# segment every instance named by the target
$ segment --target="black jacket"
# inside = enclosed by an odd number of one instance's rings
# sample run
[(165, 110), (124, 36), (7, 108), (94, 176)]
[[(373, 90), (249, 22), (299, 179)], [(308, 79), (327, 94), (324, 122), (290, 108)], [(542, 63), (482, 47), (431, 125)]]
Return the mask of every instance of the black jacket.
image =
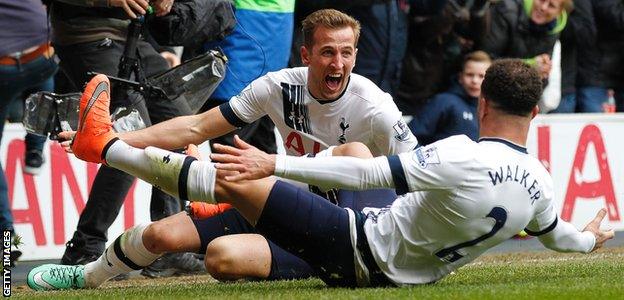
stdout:
[[(232, 31), (236, 23), (233, 12), (231, 0), (179, 0), (174, 2), (171, 12), (167, 15), (162, 17), (148, 16), (147, 23), (153, 38), (161, 45), (175, 46), (182, 45), (193, 48), (207, 41), (217, 40), (221, 39)], [(63, 45), (91, 42), (107, 38), (125, 42), (127, 29), (130, 19), (122, 8), (105, 6), (109, 3), (105, 0), (51, 0), (50, 12), (52, 25), (54, 30), (54, 42)]]
[(491, 26), (489, 31), (482, 40), (479, 47), (494, 58), (503, 57), (529, 59), (541, 54), (547, 54), (551, 55), (555, 42), (559, 38), (559, 34), (565, 25), (559, 25), (564, 21), (553, 21), (553, 23), (539, 26), (533, 23), (525, 11), (524, 0), (503, 0), (494, 5), (490, 10), (491, 16)]
[[(365, 76), (376, 84), (383, 90), (393, 95), (396, 90), (400, 76), (402, 60), (405, 54), (407, 39), (407, 26), (406, 15), (398, 0), (351, 0), (347, 1), (325, 0), (315, 1), (296, 1), (295, 17), (296, 21), (296, 26), (300, 26), (300, 21), (310, 13), (323, 8), (332, 8), (340, 10), (352, 16), (361, 23), (361, 34), (359, 39), (357, 60), (353, 72)], [(446, 1), (438, 0), (409, 0), (410, 10), (415, 10), (425, 14), (436, 13), (445, 5)], [(292, 66), (301, 65), (298, 55), (302, 37), (299, 29), (297, 27), (293, 41), (293, 54), (290, 61)]]
[(600, 86), (600, 81), (596, 75), (598, 72), (600, 60), (600, 53), (597, 47), (596, 42), (597, 32), (593, 12), (591, 0), (574, 0), (574, 9), (570, 14), (566, 27), (561, 34), (560, 38), (562, 49), (561, 57), (562, 85), (561, 89), (563, 94), (574, 93), (575, 87), (590, 86)]
[(159, 44), (172, 46), (181, 45), (193, 49), (197, 48), (205, 43), (210, 41), (221, 40), (227, 35), (232, 32), (236, 24), (236, 21), (233, 10), (233, 3), (228, 0), (177, 0), (173, 5), (171, 11), (168, 15), (161, 17), (152, 19), (149, 24), (150, 33)]
[(602, 56), (600, 62), (599, 77), (605, 87), (622, 89), (624, 85), (624, 1), (620, 0), (592, 0), (596, 24), (598, 32), (597, 44)]
[(455, 4), (447, 3), (442, 12), (435, 15), (426, 15), (418, 11), (412, 10), (409, 19), (409, 38), (407, 44), (407, 51), (403, 61), (403, 66), (400, 84), (396, 94), (395, 101), (400, 110), (407, 114), (413, 114), (425, 100), (442, 91), (446, 90), (451, 82), (450, 78), (461, 69), (462, 59), (465, 54), (473, 50), (471, 43), (487, 31), (487, 12), (490, 6), (488, 1), (454, 1)]

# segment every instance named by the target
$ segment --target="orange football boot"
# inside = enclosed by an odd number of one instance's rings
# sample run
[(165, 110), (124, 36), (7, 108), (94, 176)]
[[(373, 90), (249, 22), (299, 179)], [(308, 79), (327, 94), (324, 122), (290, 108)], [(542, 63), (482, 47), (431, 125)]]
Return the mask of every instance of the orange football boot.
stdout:
[(97, 163), (105, 163), (105, 150), (117, 139), (117, 134), (113, 131), (111, 119), (109, 111), (110, 99), (110, 83), (107, 77), (103, 74), (99, 74), (92, 78), (87, 85), (82, 95), (79, 108), (79, 125), (71, 147), (75, 156), (85, 161)]

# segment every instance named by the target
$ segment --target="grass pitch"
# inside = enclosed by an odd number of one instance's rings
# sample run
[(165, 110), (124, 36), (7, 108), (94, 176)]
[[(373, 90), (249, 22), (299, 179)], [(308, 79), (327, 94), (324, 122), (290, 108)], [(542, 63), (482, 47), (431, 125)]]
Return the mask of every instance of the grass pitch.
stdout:
[(265, 299), (269, 298), (290, 299), (382, 299), (391, 298), (420, 299), (571, 299), (624, 299), (624, 247), (606, 248), (590, 255), (574, 254), (561, 254), (550, 251), (523, 253), (490, 254), (482, 257), (435, 284), (399, 288), (353, 289), (328, 288), (318, 279), (294, 281), (218, 283), (207, 275), (187, 277), (178, 277), (154, 280), (148, 279), (134, 279), (118, 282), (108, 282), (99, 289), (46, 292), (35, 292), (24, 286), (13, 287), (13, 297), (28, 299), (49, 299), (53, 298), (72, 299), (188, 299), (207, 298), (230, 299)]

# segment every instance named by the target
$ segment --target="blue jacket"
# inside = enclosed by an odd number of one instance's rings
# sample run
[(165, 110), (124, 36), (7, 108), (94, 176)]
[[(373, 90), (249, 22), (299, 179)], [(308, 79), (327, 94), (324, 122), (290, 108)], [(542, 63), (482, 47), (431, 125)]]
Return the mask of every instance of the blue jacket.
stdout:
[(413, 119), (408, 125), (418, 140), (420, 145), (426, 145), (453, 135), (464, 134), (475, 141), (478, 139), (477, 98), (468, 96), (456, 80), (449, 90), (443, 93), (435, 95), (432, 99), (419, 108)]
[(254, 80), (270, 72), (279, 70), (287, 66), (292, 41), (295, 0), (235, 0), (237, 24), (233, 32), (222, 41), (205, 45), (205, 49), (220, 47), (229, 59), (225, 77), (210, 98), (223, 102), (226, 102), (241, 91)]

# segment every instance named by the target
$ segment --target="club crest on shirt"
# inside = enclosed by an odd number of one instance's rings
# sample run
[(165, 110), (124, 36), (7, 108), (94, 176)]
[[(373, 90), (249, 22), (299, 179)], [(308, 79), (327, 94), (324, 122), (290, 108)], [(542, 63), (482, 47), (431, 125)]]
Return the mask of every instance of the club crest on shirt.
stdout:
[(342, 131), (342, 134), (339, 136), (338, 141), (341, 144), (345, 144), (346, 142), (346, 136), (345, 138), (346, 131), (349, 127), (350, 125), (347, 123), (345, 118), (343, 117), (341, 118), (341, 122), (339, 125)]
[(403, 120), (399, 120), (394, 126), (393, 124), (393, 128), (396, 133), (395, 138), (399, 141), (407, 141), (409, 136), (409, 132), (410, 132), (408, 127)]
[(412, 158), (418, 163), (421, 168), (426, 168), (430, 164), (440, 164), (440, 162), (436, 147), (420, 147), (415, 150)]

